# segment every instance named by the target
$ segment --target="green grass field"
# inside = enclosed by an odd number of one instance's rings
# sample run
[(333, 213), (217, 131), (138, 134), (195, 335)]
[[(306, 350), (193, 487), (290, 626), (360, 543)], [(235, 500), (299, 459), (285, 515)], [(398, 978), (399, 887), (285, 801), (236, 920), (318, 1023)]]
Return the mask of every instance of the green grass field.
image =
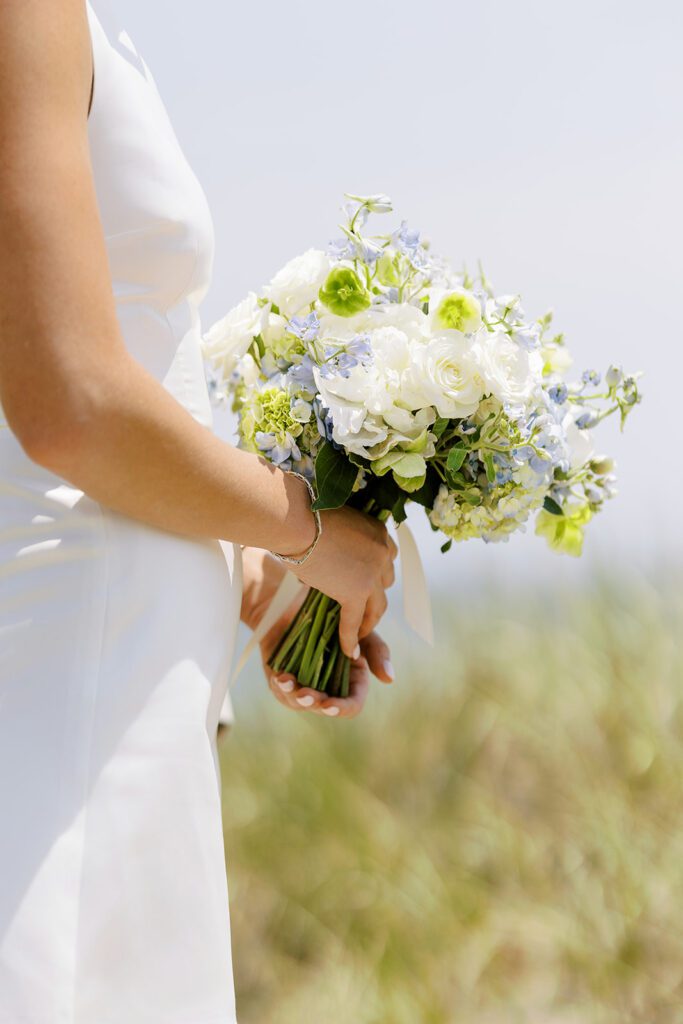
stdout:
[(596, 581), (581, 592), (559, 596), (549, 588), (507, 597), (485, 592), (471, 602), (456, 598), (437, 623), (438, 643), (434, 651), (405, 636), (393, 645), (398, 680), (391, 686), (374, 685), (362, 716), (346, 723), (284, 711), (267, 692), (239, 711), (237, 724), (222, 746), (225, 829), (240, 1024), (679, 1024), (683, 1016), (683, 581), (664, 577), (657, 585), (636, 580)]

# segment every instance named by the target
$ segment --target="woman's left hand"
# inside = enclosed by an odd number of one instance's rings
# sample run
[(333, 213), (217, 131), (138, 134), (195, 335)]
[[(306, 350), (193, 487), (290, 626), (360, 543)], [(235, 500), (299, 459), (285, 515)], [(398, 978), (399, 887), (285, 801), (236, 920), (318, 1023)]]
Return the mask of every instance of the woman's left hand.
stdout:
[[(270, 690), (279, 702), (292, 710), (307, 711), (331, 717), (353, 718), (362, 710), (368, 692), (371, 672), (383, 683), (393, 682), (393, 670), (391, 665), (389, 648), (376, 632), (372, 632), (360, 640), (361, 655), (352, 662), (349, 684), (349, 694), (346, 698), (330, 697), (314, 689), (300, 686), (291, 674), (282, 673), (274, 674), (268, 666), (268, 662), (282, 635), (298, 611), (306, 596), (306, 590), (289, 607), (263, 638), (260, 644), (261, 657)], [(243, 586), (242, 619), (253, 630), (264, 614), (286, 571), (285, 567), (280, 561), (261, 549), (245, 548), (243, 552)]]

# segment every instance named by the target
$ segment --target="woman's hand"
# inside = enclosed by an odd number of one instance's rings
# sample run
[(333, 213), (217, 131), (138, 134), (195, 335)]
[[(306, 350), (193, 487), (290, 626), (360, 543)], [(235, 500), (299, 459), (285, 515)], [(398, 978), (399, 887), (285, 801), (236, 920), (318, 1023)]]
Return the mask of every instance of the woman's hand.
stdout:
[(395, 578), (394, 563), (398, 550), (385, 525), (376, 518), (349, 507), (343, 507), (321, 513), (323, 529), (318, 545), (308, 559), (300, 566), (292, 566), (293, 573), (305, 583), (331, 597), (341, 605), (339, 629), (340, 644), (345, 654), (356, 659), (360, 653), (359, 640), (369, 635), (382, 617), (387, 607), (386, 589), (392, 585)]
[[(306, 597), (305, 591), (289, 607), (263, 638), (260, 645), (262, 661), (270, 688), (278, 701), (293, 710), (309, 710), (319, 714), (336, 715), (340, 717), (355, 717), (362, 708), (368, 691), (370, 670), (381, 682), (390, 683), (393, 679), (389, 648), (375, 632), (368, 633), (360, 642), (361, 654), (352, 662), (349, 695), (345, 698), (333, 698), (313, 689), (299, 686), (293, 676), (283, 673), (275, 675), (268, 666), (268, 662), (283, 633), (291, 622)], [(246, 547), (243, 551), (243, 596), (241, 618), (252, 630), (257, 627), (286, 571), (284, 565), (263, 550)]]
[(262, 655), (270, 689), (280, 703), (293, 710), (305, 710), (320, 714), (345, 718), (355, 717), (363, 708), (369, 688), (371, 671), (383, 683), (393, 682), (393, 670), (391, 666), (389, 647), (374, 630), (360, 641), (361, 652), (358, 658), (352, 660), (349, 682), (349, 694), (346, 698), (332, 697), (315, 689), (299, 686), (292, 674), (283, 673), (273, 674), (266, 664), (274, 643), (269, 651), (262, 646)]

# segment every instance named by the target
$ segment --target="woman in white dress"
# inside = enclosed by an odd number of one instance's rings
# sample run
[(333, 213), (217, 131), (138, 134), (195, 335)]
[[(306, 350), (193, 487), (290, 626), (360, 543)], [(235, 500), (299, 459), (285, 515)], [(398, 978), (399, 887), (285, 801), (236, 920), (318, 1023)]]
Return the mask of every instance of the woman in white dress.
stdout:
[[(0, 601), (0, 1024), (230, 1024), (236, 1020), (215, 738), (239, 616), (255, 626), (285, 567), (267, 551), (305, 559), (291, 570), (342, 603), (341, 645), (356, 659), (352, 695), (332, 700), (282, 679), (268, 681), (276, 698), (293, 709), (350, 716), (362, 707), (370, 669), (387, 682), (386, 649), (372, 631), (385, 609), (396, 549), (382, 525), (351, 509), (324, 513), (319, 541), (306, 485), (216, 437), (201, 364), (199, 306), (210, 281), (213, 235), (205, 197), (176, 140), (148, 67), (111, 10), (79, 0), (3, 0), (0, 9)], [(284, 621), (265, 638), (264, 659)]]

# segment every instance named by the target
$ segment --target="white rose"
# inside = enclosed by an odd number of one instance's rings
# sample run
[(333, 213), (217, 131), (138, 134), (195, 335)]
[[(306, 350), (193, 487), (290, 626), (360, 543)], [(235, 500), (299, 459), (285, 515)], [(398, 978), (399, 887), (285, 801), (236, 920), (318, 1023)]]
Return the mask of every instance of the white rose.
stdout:
[(475, 353), (470, 342), (458, 331), (449, 331), (431, 339), (426, 345), (413, 346), (413, 362), (411, 374), (415, 393), (419, 395), (421, 407), (434, 406), (440, 416), (450, 418), (464, 418), (474, 413), (486, 391), (485, 381), (474, 357)]
[(507, 406), (516, 406), (525, 405), (542, 381), (543, 360), (539, 350), (528, 350), (518, 344), (502, 331), (478, 337), (476, 344), (476, 354), (487, 389), (502, 403)]
[(250, 292), (246, 298), (229, 312), (225, 317), (212, 326), (202, 339), (202, 352), (210, 360), (221, 366), (225, 377), (229, 376), (239, 359), (245, 355), (255, 336), (261, 333), (267, 321), (269, 306), (259, 306), (255, 292)]
[(328, 256), (321, 250), (310, 249), (288, 262), (275, 276), (264, 290), (264, 295), (280, 308), (281, 313), (290, 318), (317, 299), (319, 290), (327, 277), (332, 264)]

